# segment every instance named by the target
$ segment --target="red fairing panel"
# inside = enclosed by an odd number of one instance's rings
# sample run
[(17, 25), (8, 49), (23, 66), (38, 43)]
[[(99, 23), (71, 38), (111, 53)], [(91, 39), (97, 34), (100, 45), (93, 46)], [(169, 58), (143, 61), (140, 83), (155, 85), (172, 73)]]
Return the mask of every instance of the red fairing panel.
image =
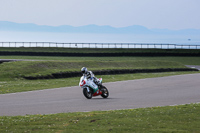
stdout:
[(93, 94), (93, 96), (97, 96), (102, 94), (102, 92), (98, 90), (97, 92)]
[(84, 86), (86, 83), (84, 79), (80, 84), (80, 86)]

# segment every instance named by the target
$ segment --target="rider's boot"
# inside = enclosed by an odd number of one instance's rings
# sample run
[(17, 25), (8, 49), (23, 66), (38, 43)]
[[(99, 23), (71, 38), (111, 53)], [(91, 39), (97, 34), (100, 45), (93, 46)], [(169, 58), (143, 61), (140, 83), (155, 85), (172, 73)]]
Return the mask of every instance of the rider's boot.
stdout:
[(96, 78), (94, 78), (94, 82), (97, 86), (98, 84), (98, 88), (100, 89), (101, 92), (102, 88), (102, 83)]

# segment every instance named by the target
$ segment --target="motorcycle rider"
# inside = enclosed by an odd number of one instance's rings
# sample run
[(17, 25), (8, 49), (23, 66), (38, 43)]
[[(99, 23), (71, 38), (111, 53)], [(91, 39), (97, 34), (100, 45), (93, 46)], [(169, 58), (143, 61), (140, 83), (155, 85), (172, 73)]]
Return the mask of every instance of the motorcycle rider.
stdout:
[(96, 78), (92, 72), (93, 71), (88, 71), (86, 67), (83, 67), (81, 70), (81, 71), (84, 77), (85, 76), (87, 79), (92, 78), (94, 83), (99, 86), (101, 86), (101, 85), (100, 81)]

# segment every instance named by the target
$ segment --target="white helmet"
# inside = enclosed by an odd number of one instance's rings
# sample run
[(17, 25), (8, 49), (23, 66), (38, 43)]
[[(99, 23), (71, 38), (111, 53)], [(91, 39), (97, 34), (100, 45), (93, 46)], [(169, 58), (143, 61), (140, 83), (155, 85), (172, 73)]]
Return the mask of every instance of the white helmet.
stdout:
[(85, 74), (87, 73), (87, 68), (85, 67), (84, 66), (81, 70), (82, 73)]

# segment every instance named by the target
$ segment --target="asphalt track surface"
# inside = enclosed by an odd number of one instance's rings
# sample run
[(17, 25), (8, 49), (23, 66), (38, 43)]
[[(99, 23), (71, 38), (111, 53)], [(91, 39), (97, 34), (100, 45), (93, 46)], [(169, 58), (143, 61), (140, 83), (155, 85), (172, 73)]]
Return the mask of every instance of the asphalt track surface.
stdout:
[(0, 94), (0, 116), (11, 116), (31, 114), (48, 114), (70, 112), (77, 112), (92, 111), (107, 110), (126, 109), (139, 108), (159, 106), (174, 105), (200, 102), (200, 73), (197, 74), (191, 74), (165, 77), (134, 80), (115, 82), (107, 83), (103, 84), (109, 89), (110, 95), (107, 99), (100, 98), (102, 96), (94, 97), (89, 100), (84, 97), (82, 93), (82, 89), (78, 86), (52, 89), (43, 90), (18, 93), (6, 94)]

